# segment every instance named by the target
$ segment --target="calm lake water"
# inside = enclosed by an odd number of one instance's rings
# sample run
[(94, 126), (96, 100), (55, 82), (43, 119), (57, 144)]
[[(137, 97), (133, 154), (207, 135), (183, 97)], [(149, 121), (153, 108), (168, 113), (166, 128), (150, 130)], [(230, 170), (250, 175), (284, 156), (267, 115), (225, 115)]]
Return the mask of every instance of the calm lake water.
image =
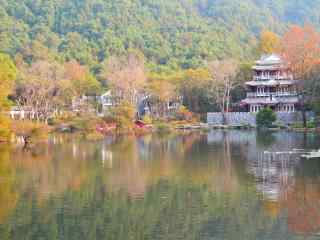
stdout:
[(48, 144), (38, 145), (36, 149), (25, 151), (20, 147), (0, 146), (0, 239), (30, 239), (34, 240), (43, 239), (114, 239), (118, 240), (137, 239), (208, 239), (212, 240), (229, 239), (241, 240), (250, 239), (320, 239), (320, 160), (308, 160), (300, 158), (301, 152), (320, 148), (320, 135), (282, 132), (270, 133), (257, 133), (253, 131), (215, 131), (208, 133), (195, 132), (178, 135), (155, 135), (138, 138), (128, 137), (120, 139), (110, 138), (97, 142), (83, 141), (71, 136), (53, 136)]

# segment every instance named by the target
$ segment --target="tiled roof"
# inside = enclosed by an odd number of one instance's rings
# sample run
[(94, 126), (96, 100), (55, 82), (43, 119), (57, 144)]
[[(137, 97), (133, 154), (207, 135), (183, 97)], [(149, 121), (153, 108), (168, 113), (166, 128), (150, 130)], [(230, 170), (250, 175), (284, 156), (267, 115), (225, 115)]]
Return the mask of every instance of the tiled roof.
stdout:
[(257, 63), (253, 67), (254, 70), (271, 70), (286, 69), (287, 67), (287, 65), (278, 54), (273, 54), (269, 55), (263, 55), (259, 60), (254, 63)]
[(268, 55), (264, 55), (259, 59), (261, 60), (256, 61), (256, 64), (259, 65), (267, 65), (271, 64), (269, 65), (276, 64), (282, 64), (283, 62), (283, 61), (279, 55), (277, 54), (272, 54)]

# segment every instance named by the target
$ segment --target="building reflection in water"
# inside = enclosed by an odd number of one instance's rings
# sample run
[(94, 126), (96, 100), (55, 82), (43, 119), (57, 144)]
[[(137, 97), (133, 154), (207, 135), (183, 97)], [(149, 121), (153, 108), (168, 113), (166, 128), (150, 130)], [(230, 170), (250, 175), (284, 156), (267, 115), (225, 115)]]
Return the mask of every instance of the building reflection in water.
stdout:
[(286, 199), (289, 190), (294, 184), (294, 170), (298, 163), (299, 155), (287, 153), (267, 152), (257, 154), (257, 161), (249, 161), (248, 166), (248, 171), (254, 175), (256, 179), (257, 185), (257, 189), (263, 194), (263, 198), (267, 200), (275, 201), (279, 201), (281, 199)]
[(315, 140), (315, 136), (298, 133), (280, 132), (274, 133), (240, 132), (229, 133), (213, 132), (208, 135), (208, 142), (211, 144), (218, 144), (229, 135), (228, 139), (234, 144), (241, 146), (240, 148), (246, 162), (247, 172), (254, 177), (257, 191), (261, 193), (261, 197), (264, 203), (265, 212), (275, 218), (287, 217), (287, 227), (291, 232), (307, 236), (316, 235), (320, 232), (320, 164), (319, 159), (315, 160), (309, 160), (301, 158), (302, 151), (310, 151), (319, 147), (319, 140)]
[(247, 172), (254, 176), (256, 182), (257, 190), (261, 192), (264, 200), (277, 201), (287, 198), (288, 193), (295, 183), (295, 171), (301, 160), (301, 154), (295, 150), (302, 146), (305, 140), (302, 134), (296, 134), (285, 132), (278, 132), (274, 133), (270, 132), (263, 132), (249, 131), (245, 132), (241, 131), (221, 132), (212, 132), (208, 134), (208, 144), (218, 144), (227, 140), (226, 139), (234, 145), (238, 145), (241, 150), (239, 154), (243, 154), (247, 162)]
[[(234, 221), (235, 225), (247, 221), (246, 216), (253, 216), (257, 213), (263, 212), (261, 219), (266, 216), (278, 221), (285, 219), (286, 225), (291, 232), (302, 234), (318, 233), (320, 229), (320, 166), (319, 162), (303, 162), (294, 149), (302, 148), (313, 149), (319, 144), (318, 140), (309, 140), (305, 135), (285, 132), (269, 133), (258, 133), (254, 131), (213, 131), (206, 135), (199, 132), (165, 136), (151, 135), (144, 137), (108, 138), (104, 141), (88, 142), (75, 138), (54, 136), (49, 145), (40, 145), (37, 151), (24, 152), (19, 149), (2, 151), (0, 158), (0, 167), (7, 173), (6, 188), (0, 192), (0, 207), (5, 206), (3, 202), (12, 199), (10, 210), (0, 214), (5, 222), (18, 203), (20, 199), (37, 200), (40, 206), (49, 199), (65, 199), (61, 196), (84, 192), (88, 198), (92, 196), (94, 207), (97, 199), (101, 199), (124, 194), (129, 206), (137, 200), (144, 200), (152, 195), (154, 196), (151, 204), (159, 200), (159, 204), (174, 195), (179, 196), (180, 189), (186, 189), (186, 197), (181, 197), (178, 203), (199, 199), (203, 199), (212, 194), (215, 200), (204, 202), (206, 207), (211, 205), (221, 219), (204, 211), (206, 219), (226, 224), (221, 220)], [(199, 207), (198, 202), (191, 207)]]

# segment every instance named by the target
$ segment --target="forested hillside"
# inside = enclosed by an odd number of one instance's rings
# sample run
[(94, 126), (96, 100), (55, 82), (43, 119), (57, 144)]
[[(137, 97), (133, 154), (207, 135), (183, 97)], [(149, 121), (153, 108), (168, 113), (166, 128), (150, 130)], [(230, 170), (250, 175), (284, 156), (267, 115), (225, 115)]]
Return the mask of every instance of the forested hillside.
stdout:
[(280, 33), (284, 31), (289, 24), (302, 24), (308, 21), (319, 28), (320, 20), (320, 0), (171, 0), (119, 0), (115, 1), (111, 0), (0, 0), (0, 51), (7, 53), (16, 58), (22, 56), (28, 63), (40, 58), (63, 60), (75, 59), (84, 64), (89, 65), (93, 72), (98, 71), (102, 62), (112, 55), (121, 55), (131, 48), (141, 50), (147, 61), (149, 68), (153, 69), (180, 68), (193, 68), (201, 65), (208, 60), (230, 56), (238, 58), (249, 58), (253, 56), (257, 38), (263, 29), (268, 29)]

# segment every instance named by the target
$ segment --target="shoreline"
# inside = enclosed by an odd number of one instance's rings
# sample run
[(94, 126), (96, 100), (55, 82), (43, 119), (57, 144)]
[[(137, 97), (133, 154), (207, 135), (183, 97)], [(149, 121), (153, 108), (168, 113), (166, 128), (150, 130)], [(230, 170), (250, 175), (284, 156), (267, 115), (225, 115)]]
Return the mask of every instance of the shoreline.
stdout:
[[(50, 126), (51, 130), (44, 135), (40, 137), (36, 136), (32, 137), (31, 144), (36, 144), (40, 142), (47, 142), (50, 135), (54, 134), (73, 135), (77, 135), (81, 138), (91, 141), (101, 140), (107, 137), (113, 136), (117, 137), (126, 136), (133, 136), (137, 137), (146, 136), (152, 134), (171, 134), (176, 133), (176, 134), (188, 132), (209, 132), (213, 130), (218, 130), (229, 131), (233, 130), (244, 131), (263, 131), (274, 132), (285, 131), (289, 132), (310, 133), (320, 133), (320, 128), (303, 128), (281, 127), (274, 127), (270, 128), (260, 129), (255, 126), (245, 125), (215, 125), (204, 123), (187, 123), (183, 124), (165, 123), (161, 123), (159, 124), (150, 124), (145, 127), (141, 128), (135, 127), (126, 131), (118, 131), (116, 128), (112, 131), (105, 133), (100, 132), (96, 130), (88, 131), (81, 129), (71, 129), (73, 128), (63, 129), (59, 128), (59, 126)], [(10, 141), (4, 141), (0, 142), (0, 145), (10, 144), (15, 143), (19, 144), (23, 144), (23, 137), (14, 133), (11, 137)]]
[[(200, 124), (192, 124), (182, 125), (175, 127), (175, 129), (180, 130), (259, 130), (258, 127), (249, 125), (215, 125), (203, 123), (198, 123)], [(274, 131), (285, 130), (289, 131), (304, 132), (320, 132), (320, 128), (304, 128), (284, 127), (281, 126), (277, 127), (266, 128), (263, 130)]]

